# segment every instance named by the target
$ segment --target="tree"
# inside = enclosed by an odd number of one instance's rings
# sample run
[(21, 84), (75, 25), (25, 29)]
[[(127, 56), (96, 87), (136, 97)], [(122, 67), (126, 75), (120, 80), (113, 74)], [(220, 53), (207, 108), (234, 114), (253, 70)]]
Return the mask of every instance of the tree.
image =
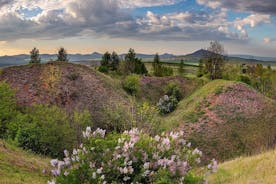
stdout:
[(113, 51), (112, 55), (111, 56), (111, 70), (115, 71), (116, 70), (118, 69), (120, 61), (120, 59), (116, 52)]
[(144, 64), (141, 59), (137, 58), (134, 49), (129, 49), (129, 50), (128, 54), (125, 57), (125, 72), (128, 73), (145, 74), (149, 73), (148, 72)]
[(179, 74), (183, 74), (184, 72), (184, 61), (182, 58), (181, 61), (179, 65), (178, 72), (179, 70)]
[(57, 61), (66, 62), (70, 61), (69, 60), (67, 55), (67, 51), (62, 47), (61, 47), (58, 52), (57, 59)]
[(28, 63), (40, 63), (41, 61), (40, 54), (39, 56), (39, 51), (36, 47), (34, 48), (30, 51), (30, 62)]
[(202, 77), (204, 74), (204, 63), (203, 59), (200, 59), (199, 61), (199, 65), (197, 75), (198, 77)]
[(211, 41), (210, 44), (209, 48), (207, 49), (208, 51), (206, 55), (204, 56), (205, 68), (205, 69), (210, 76), (210, 79), (213, 80), (222, 78), (222, 74), (225, 60), (224, 52), (224, 48), (222, 44), (221, 44), (217, 41)]
[(109, 67), (108, 66), (110, 65), (111, 59), (111, 54), (109, 52), (105, 52), (103, 56), (102, 55), (101, 66)]
[(154, 60), (152, 64), (153, 68), (153, 74), (156, 76), (161, 77), (162, 75), (162, 64), (160, 62), (160, 58), (158, 54), (157, 52), (154, 58)]

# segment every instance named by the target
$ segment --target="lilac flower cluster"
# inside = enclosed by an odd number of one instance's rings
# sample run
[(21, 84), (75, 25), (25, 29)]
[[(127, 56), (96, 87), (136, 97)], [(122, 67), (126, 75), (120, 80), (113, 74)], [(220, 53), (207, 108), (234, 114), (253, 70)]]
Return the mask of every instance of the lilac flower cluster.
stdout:
[(158, 103), (157, 104), (158, 109), (161, 114), (167, 114), (173, 111), (176, 107), (178, 103), (177, 99), (173, 96), (169, 97), (168, 95), (165, 95), (161, 98), (160, 98)]
[[(89, 126), (83, 134), (83, 136), (86, 140), (86, 143), (80, 145), (78, 149), (74, 149), (71, 155), (66, 149), (64, 152), (65, 157), (62, 162), (56, 159), (50, 161), (53, 168), (52, 172), (54, 179), (47, 184), (64, 183), (68, 182), (73, 176), (76, 181), (83, 183), (154, 183), (157, 179), (161, 170), (169, 174), (173, 183), (183, 183), (185, 176), (191, 171), (193, 167), (200, 163), (201, 159), (202, 153), (198, 148), (191, 149), (191, 144), (184, 139), (184, 135), (183, 131), (166, 133), (152, 137), (140, 130), (136, 128), (126, 131), (122, 134), (106, 134), (105, 130), (99, 129), (93, 132)], [(209, 170), (215, 171), (218, 163), (213, 159), (212, 163), (208, 165)]]

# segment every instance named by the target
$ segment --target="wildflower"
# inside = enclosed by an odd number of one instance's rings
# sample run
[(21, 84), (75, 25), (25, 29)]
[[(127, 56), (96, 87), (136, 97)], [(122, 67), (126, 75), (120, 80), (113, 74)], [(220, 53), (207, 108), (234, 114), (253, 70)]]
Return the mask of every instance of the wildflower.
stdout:
[(102, 167), (98, 169), (97, 169), (96, 173), (97, 171), (97, 174), (101, 174), (103, 169)]
[(66, 150), (64, 150), (64, 154), (66, 158), (69, 157), (69, 152)]
[(93, 172), (92, 176), (94, 180), (95, 178), (96, 180), (96, 174), (97, 176), (96, 172)]
[(50, 162), (53, 167), (54, 167), (58, 164), (58, 160), (56, 159), (52, 159)]
[(147, 162), (143, 164), (145, 165), (143, 166), (145, 170), (149, 169), (150, 165), (150, 164), (151, 163)]
[(64, 174), (64, 176), (68, 176), (69, 174), (69, 172), (65, 171)]
[(56, 181), (53, 179), (52, 181), (48, 181), (47, 184), (56, 184)]

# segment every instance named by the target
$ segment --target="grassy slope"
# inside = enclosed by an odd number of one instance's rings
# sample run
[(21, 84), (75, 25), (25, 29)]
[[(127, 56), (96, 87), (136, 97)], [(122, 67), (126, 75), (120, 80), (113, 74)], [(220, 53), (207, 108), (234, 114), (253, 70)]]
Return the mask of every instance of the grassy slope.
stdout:
[(244, 184), (248, 183), (257, 184), (272, 184), (276, 182), (276, 149), (268, 152), (254, 156), (248, 157), (243, 157), (237, 158), (231, 161), (226, 162), (219, 165), (217, 173), (209, 177), (208, 180), (210, 184)]
[(10, 145), (4, 141), (0, 140), (0, 183), (9, 184), (18, 184), (25, 183), (32, 184), (46, 183), (48, 177), (42, 173), (43, 169), (49, 170), (49, 159), (32, 154)]
[(0, 76), (0, 81), (5, 80), (12, 88), (16, 89), (16, 97), (18, 105), (26, 106), (30, 106), (34, 104), (45, 104), (56, 105), (67, 110), (69, 112), (76, 111), (89, 110), (91, 114), (93, 122), (99, 123), (99, 126), (110, 120), (105, 117), (106, 113), (105, 111), (110, 111), (114, 109), (119, 108), (125, 112), (129, 112), (129, 98), (121, 87), (120, 82), (95, 70), (85, 66), (70, 63), (58, 62), (54, 62), (52, 63), (18, 66), (14, 67), (5, 68)]
[(169, 130), (179, 128), (185, 131), (188, 139), (195, 145), (199, 147), (203, 150), (207, 157), (216, 158), (220, 160), (224, 160), (248, 153), (254, 153), (266, 148), (270, 147), (275, 144), (274, 139), (276, 128), (276, 102), (263, 96), (250, 87), (241, 83), (221, 80), (217, 80), (209, 83), (198, 90), (189, 97), (181, 101), (176, 111), (166, 117), (162, 128), (165, 130)]

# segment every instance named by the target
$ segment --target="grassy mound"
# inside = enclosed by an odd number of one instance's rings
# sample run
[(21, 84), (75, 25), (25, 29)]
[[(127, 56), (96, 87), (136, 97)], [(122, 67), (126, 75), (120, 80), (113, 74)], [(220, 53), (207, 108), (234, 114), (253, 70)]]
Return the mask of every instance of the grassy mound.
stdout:
[(241, 83), (221, 80), (217, 80), (209, 83), (198, 90), (189, 97), (181, 101), (176, 111), (165, 118), (164, 129), (172, 129), (177, 127), (185, 131), (189, 140), (204, 151), (208, 157), (214, 157), (223, 160), (247, 153), (253, 153), (262, 149), (275, 145), (276, 119), (276, 105), (275, 101), (264, 96), (245, 84)]
[(242, 157), (220, 164), (218, 168), (218, 172), (212, 175), (208, 179), (208, 183), (213, 184), (235, 184), (256, 183), (271, 184), (275, 183), (276, 179), (276, 149), (268, 152), (254, 156), (248, 157)]
[(2, 73), (0, 76), (0, 81), (5, 80), (10, 86), (16, 90), (17, 103), (22, 106), (30, 106), (34, 104), (45, 104), (56, 105), (67, 110), (67, 112), (89, 110), (94, 121), (100, 124), (106, 122), (106, 114), (112, 110), (120, 110), (126, 112), (128, 112), (129, 101), (126, 93), (122, 90), (119, 82), (88, 67), (69, 63), (59, 62), (52, 62), (54, 63), (27, 65), (7, 68), (3, 69)]
[(144, 101), (148, 101), (155, 105), (164, 94), (165, 96), (166, 87), (167, 87), (169, 83), (173, 83), (177, 84), (180, 88), (181, 93), (183, 97), (183, 98), (188, 96), (204, 83), (204, 82), (198, 79), (194, 78), (188, 78), (176, 76), (170, 77), (149, 77), (145, 76), (140, 79), (140, 88), (137, 95), (138, 98), (144, 100)]
[(37, 184), (42, 183), (46, 183), (49, 177), (49, 173), (43, 174), (44, 169), (49, 171), (49, 159), (37, 156), (10, 145), (4, 141), (0, 140), (0, 183), (16, 184), (27, 183), (32, 183)]

